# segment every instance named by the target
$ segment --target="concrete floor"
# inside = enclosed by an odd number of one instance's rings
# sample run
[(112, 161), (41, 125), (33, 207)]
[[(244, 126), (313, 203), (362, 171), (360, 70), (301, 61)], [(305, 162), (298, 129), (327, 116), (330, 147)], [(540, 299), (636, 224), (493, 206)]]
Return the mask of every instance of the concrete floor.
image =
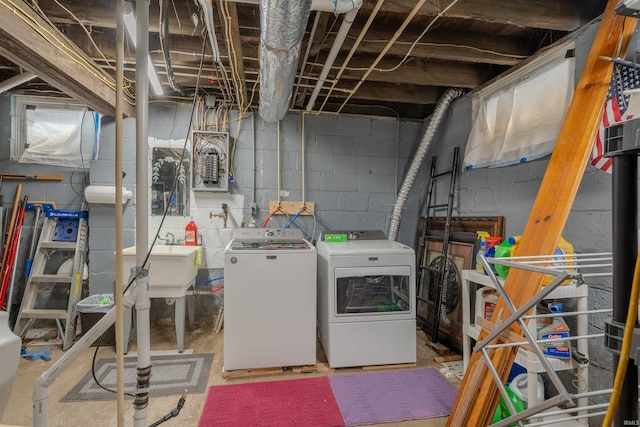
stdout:
[[(75, 362), (61, 374), (52, 386), (49, 404), (49, 425), (53, 427), (80, 426), (117, 426), (117, 401), (60, 402), (60, 400), (90, 368), (95, 348), (92, 348), (79, 356)], [(42, 360), (32, 361), (21, 359), (17, 378), (14, 384), (10, 401), (0, 422), (2, 424), (18, 426), (32, 426), (31, 395), (35, 379), (62, 355), (60, 346), (50, 345), (53, 355), (52, 361), (48, 362)], [(222, 378), (222, 359), (223, 333), (213, 334), (211, 326), (185, 333), (185, 349), (192, 349), (194, 353), (215, 353), (209, 380), (209, 385), (273, 380), (325, 375), (333, 375), (351, 372), (362, 371), (358, 369), (341, 369), (337, 372), (322, 372), (302, 374), (285, 373), (277, 375), (227, 380)], [(174, 426), (197, 426), (200, 414), (207, 394), (189, 394), (179, 416), (162, 424), (167, 427)], [(176, 407), (179, 396), (151, 398), (147, 411), (147, 424), (151, 424)], [(175, 334), (173, 326), (154, 326), (152, 328), (152, 351), (175, 349)], [(417, 367), (443, 367), (434, 365), (433, 359), (436, 355), (426, 344), (426, 335), (419, 329), (416, 333), (417, 345)], [(384, 426), (421, 427), (440, 427), (446, 425), (446, 417), (434, 419), (411, 421), (388, 424)], [(133, 408), (130, 401), (125, 401), (125, 425), (133, 425)], [(115, 347), (101, 347), (97, 359), (115, 357)], [(318, 362), (327, 361), (319, 345)], [(459, 387), (459, 380), (450, 377), (450, 381), (454, 386)], [(130, 351), (135, 351), (135, 344), (132, 340)]]

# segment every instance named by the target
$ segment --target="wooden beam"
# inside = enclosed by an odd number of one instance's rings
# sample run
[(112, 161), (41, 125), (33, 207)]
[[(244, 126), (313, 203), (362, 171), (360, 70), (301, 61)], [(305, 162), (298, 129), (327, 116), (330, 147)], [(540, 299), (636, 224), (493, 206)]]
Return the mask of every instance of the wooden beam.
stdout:
[[(512, 66), (531, 55), (533, 50), (529, 45), (529, 41), (525, 37), (510, 36), (468, 31), (454, 31), (434, 28), (422, 37), (419, 43), (415, 45), (410, 55), (414, 57), (463, 62), (482, 63)], [(358, 49), (358, 54), (374, 54), (379, 52), (384, 44), (383, 40), (388, 40), (394, 32), (389, 28), (384, 29), (378, 28), (370, 29)], [(403, 34), (402, 38), (389, 49), (388, 54), (403, 57), (421, 33), (408, 27)], [(351, 38), (347, 38), (341, 49), (346, 50), (351, 48), (355, 41)], [(325, 42), (325, 48), (329, 50), (333, 37)]]
[[(492, 23), (501, 23), (515, 26), (565, 31), (573, 31), (579, 28), (601, 13), (602, 9), (592, 3), (585, 5), (584, 0), (512, 0), (508, 1), (498, 0), (464, 0), (455, 4), (444, 16), (454, 18), (470, 19)], [(383, 12), (394, 13), (405, 14), (415, 6), (415, 0), (386, 0), (381, 10)], [(437, 0), (425, 3), (418, 15), (434, 17), (450, 4), (452, 0)]]
[[(532, 54), (537, 44), (531, 42), (529, 38), (521, 35), (499, 34), (478, 31), (457, 31), (449, 29), (440, 28), (436, 26), (423, 36), (410, 54), (414, 57), (478, 63), (485, 63), (501, 65), (514, 65)], [(375, 22), (367, 32), (358, 49), (358, 54), (370, 54), (379, 53), (381, 49), (391, 37), (401, 22), (400, 18), (392, 21)], [(327, 24), (328, 14), (321, 15), (309, 56), (313, 59), (322, 49), (326, 54), (333, 44), (335, 37), (335, 31), (327, 35)], [(406, 28), (399, 40), (389, 49), (388, 54), (403, 57), (424, 29), (420, 24)], [(341, 51), (349, 51), (355, 42), (356, 35), (362, 31), (364, 22), (356, 20), (349, 33), (354, 37), (347, 38), (341, 47)], [(243, 43), (259, 44), (259, 33), (254, 34), (247, 31), (243, 32)], [(242, 21), (247, 21), (240, 17), (242, 29)], [(303, 46), (302, 52), (307, 47)]]
[[(88, 28), (107, 28), (116, 29), (115, 15), (116, 11), (115, 2), (105, 1), (74, 1), (65, 3), (65, 7), (84, 25)], [(191, 13), (195, 13), (197, 9), (192, 1), (187, 1), (175, 9), (179, 15), (177, 19), (173, 7), (169, 14), (170, 29), (171, 35), (192, 35), (195, 30), (191, 17)], [(66, 11), (52, 1), (39, 2), (39, 6), (52, 23), (65, 25), (70, 24), (78, 25), (78, 21)], [(149, 32), (159, 33), (159, 7), (158, 2), (151, 2), (149, 9)]]
[[(367, 78), (368, 81), (411, 84), (420, 85), (474, 88), (482, 84), (494, 76), (495, 71), (486, 66), (478, 64), (450, 63), (445, 64), (439, 61), (419, 60), (408, 61), (398, 68), (392, 71), (377, 71), (381, 70), (392, 70), (400, 62), (400, 58), (384, 58)], [(363, 69), (369, 67), (376, 58), (356, 57), (351, 60), (347, 69), (341, 78), (358, 80), (364, 73)], [(342, 64), (339, 58), (335, 63)]]
[[(28, 4), (22, 0), (12, 0), (16, 7), (11, 7), (5, 3), (0, 4), (0, 54), (20, 66), (32, 72), (52, 86), (62, 91), (71, 97), (84, 103), (98, 111), (107, 114), (115, 114), (115, 81), (111, 76), (103, 72), (98, 65), (87, 56), (62, 33), (50, 25), (34, 12)], [(124, 112), (127, 116), (134, 116), (134, 110), (132, 105), (125, 103)]]
[[(394, 71), (374, 71), (368, 76), (367, 81), (388, 83), (394, 83), (421, 86), (436, 86), (470, 88), (476, 88), (493, 77), (496, 69), (492, 70), (487, 66), (476, 64), (452, 63), (445, 64), (438, 61), (414, 60), (407, 62)], [(362, 77), (365, 69), (369, 67), (375, 58), (366, 58), (359, 57), (351, 59), (349, 66), (342, 76), (340, 81), (357, 81)], [(375, 70), (388, 70), (394, 68), (401, 60), (390, 58), (381, 60)], [(313, 82), (318, 77), (321, 70), (317, 69), (308, 70), (304, 77), (310, 77)], [(253, 67), (247, 67), (245, 71), (249, 74), (257, 75), (259, 69)], [(329, 76), (328, 81), (335, 77), (335, 71)], [(342, 64), (339, 57), (335, 64)], [(349, 86), (354, 87), (355, 83)]]
[[(615, 15), (616, 0), (609, 0), (577, 86), (563, 125), (523, 233), (517, 255), (524, 256), (552, 253), (564, 228), (590, 155), (595, 135), (599, 124), (612, 70), (612, 63), (600, 60), (600, 56), (616, 56), (621, 41), (621, 51), (625, 53), (636, 27), (636, 20)], [(446, 426), (484, 427), (490, 423), (499, 398), (496, 386), (491, 375), (485, 373), (478, 385), (470, 385), (465, 376)], [(540, 292), (544, 276), (522, 269), (512, 269), (505, 283), (505, 289), (517, 308)], [(517, 352), (517, 348), (502, 348), (497, 350), (492, 358), (493, 364), (502, 378), (506, 379)], [(504, 300), (500, 298), (493, 313), (499, 313), (493, 321), (500, 321), (500, 311), (508, 313)], [(479, 353), (474, 353), (469, 366), (481, 366)], [(468, 372), (469, 379), (475, 377), (474, 372)], [(511, 330), (522, 333), (515, 325)], [(481, 332), (480, 339), (486, 337), (487, 333)]]
[[(391, 83), (383, 85), (371, 82), (364, 82), (351, 99), (357, 103), (358, 99), (364, 100), (401, 103), (414, 104), (436, 104), (440, 97), (444, 89), (440, 87), (425, 86)], [(347, 97), (348, 93), (334, 91), (331, 96), (335, 98), (343, 99)], [(327, 91), (321, 92), (320, 97), (322, 100)], [(356, 81), (351, 82), (350, 87), (355, 86)]]

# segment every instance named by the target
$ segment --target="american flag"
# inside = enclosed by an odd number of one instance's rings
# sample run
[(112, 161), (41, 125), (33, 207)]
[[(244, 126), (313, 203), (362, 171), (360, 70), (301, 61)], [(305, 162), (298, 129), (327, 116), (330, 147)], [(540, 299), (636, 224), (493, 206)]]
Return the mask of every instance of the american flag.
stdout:
[(634, 117), (626, 114), (630, 99), (629, 95), (624, 95), (623, 91), (640, 87), (640, 71), (632, 67), (621, 65), (616, 63), (614, 66), (608, 92), (606, 98), (602, 120), (599, 127), (591, 158), (591, 165), (608, 173), (611, 173), (612, 160), (603, 156), (605, 129), (612, 125), (624, 121), (629, 120)]

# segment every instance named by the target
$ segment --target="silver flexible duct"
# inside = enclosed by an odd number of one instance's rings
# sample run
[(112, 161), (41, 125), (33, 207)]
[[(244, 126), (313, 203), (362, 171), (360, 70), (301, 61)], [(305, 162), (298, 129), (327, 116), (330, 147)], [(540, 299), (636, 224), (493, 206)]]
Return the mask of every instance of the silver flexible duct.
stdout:
[(262, 119), (268, 122), (273, 122), (281, 120), (287, 111), (295, 77), (299, 56), (300, 47), (311, 9), (312, 0), (261, 0), (260, 5), (261, 21), (260, 88), (260, 96), (259, 113)]
[(388, 239), (393, 241), (397, 240), (398, 232), (403, 211), (411, 189), (422, 165), (425, 156), (432, 140), (441, 122), (444, 115), (450, 104), (464, 93), (462, 89), (453, 88), (446, 90), (439, 100), (430, 119), (429, 123), (416, 152), (399, 191), (396, 201), (394, 205), (388, 235)]

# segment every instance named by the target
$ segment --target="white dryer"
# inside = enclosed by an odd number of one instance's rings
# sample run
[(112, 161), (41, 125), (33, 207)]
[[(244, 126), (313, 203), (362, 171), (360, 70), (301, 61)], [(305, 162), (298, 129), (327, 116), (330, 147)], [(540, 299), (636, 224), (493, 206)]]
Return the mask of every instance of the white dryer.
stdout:
[(300, 229), (276, 229), (242, 228), (235, 231), (232, 239), (225, 249), (224, 328), (223, 366), (226, 371), (286, 366), (311, 365), (316, 363), (316, 289), (317, 255), (315, 247), (306, 239)]
[(388, 240), (383, 231), (324, 231), (317, 245), (318, 257), (318, 318), (320, 339), (330, 366), (340, 367), (408, 363), (416, 363), (416, 305), (415, 282), (415, 251), (404, 244)]

